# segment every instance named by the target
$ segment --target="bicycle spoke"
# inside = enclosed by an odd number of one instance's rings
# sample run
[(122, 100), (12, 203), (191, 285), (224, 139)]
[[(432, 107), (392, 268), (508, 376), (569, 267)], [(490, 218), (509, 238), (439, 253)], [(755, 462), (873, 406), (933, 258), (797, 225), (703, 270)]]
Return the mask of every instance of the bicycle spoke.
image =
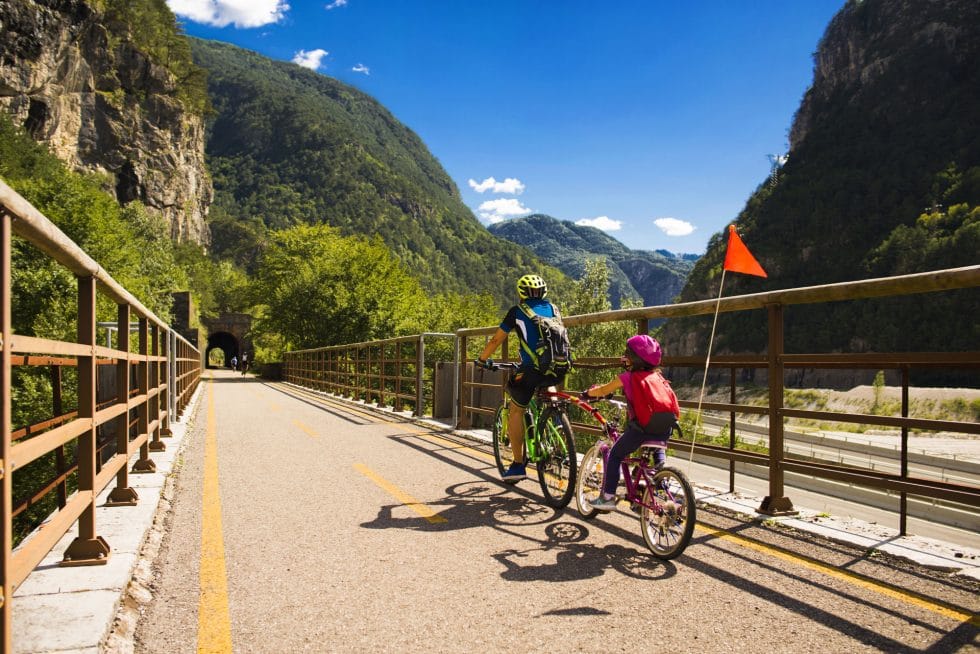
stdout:
[(567, 415), (560, 411), (548, 409), (539, 417), (539, 460), (537, 464), (540, 484), (547, 503), (551, 506), (558, 508), (566, 506), (571, 499), (575, 488), (576, 470), (576, 459), (574, 453), (574, 439)]
[(653, 488), (648, 490), (644, 498), (640, 519), (643, 536), (646, 543), (655, 556), (662, 559), (670, 559), (679, 555), (686, 547), (692, 537), (696, 515), (693, 489), (681, 471), (673, 468), (665, 468), (655, 474), (653, 480)]

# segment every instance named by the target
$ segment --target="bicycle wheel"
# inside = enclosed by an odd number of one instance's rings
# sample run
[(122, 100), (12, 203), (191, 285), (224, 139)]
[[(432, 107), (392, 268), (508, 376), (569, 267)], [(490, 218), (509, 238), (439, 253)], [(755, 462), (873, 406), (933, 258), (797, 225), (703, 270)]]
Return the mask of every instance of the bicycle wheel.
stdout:
[(559, 508), (567, 506), (575, 491), (577, 463), (574, 441), (574, 436), (568, 416), (562, 411), (547, 408), (540, 416), (538, 426), (538, 438), (539, 458), (536, 462), (540, 484), (546, 502), (550, 507)]
[[(494, 456), (499, 475), (503, 475), (514, 459), (507, 431), (508, 419), (509, 412), (505, 401), (497, 410), (494, 418), (492, 439)], [(504, 482), (507, 483), (517, 483), (517, 480)]]
[(583, 458), (578, 471), (575, 496), (577, 507), (581, 517), (587, 520), (594, 518), (599, 512), (592, 507), (592, 501), (596, 499), (601, 492), (604, 476), (604, 458), (597, 444), (589, 449)]
[(673, 559), (682, 553), (692, 538), (696, 517), (695, 495), (692, 487), (683, 472), (676, 468), (664, 467), (653, 476), (651, 486), (646, 490), (640, 516), (641, 532), (647, 545), (655, 557), (664, 560)]

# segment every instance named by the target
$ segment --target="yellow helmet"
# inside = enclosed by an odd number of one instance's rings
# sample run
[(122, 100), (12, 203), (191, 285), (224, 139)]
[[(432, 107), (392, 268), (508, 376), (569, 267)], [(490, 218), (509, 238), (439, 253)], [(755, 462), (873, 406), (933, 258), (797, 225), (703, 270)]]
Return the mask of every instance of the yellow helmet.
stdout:
[(544, 280), (540, 276), (532, 274), (521, 276), (517, 283), (517, 292), (520, 299), (523, 300), (530, 298), (544, 298), (547, 294), (547, 286)]

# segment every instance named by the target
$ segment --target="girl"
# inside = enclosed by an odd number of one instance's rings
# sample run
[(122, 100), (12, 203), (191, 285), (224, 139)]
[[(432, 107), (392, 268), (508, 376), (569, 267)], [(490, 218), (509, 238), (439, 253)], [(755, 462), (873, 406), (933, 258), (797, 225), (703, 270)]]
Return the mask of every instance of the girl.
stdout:
[[(622, 362), (626, 371), (602, 386), (593, 386), (581, 394), (585, 398), (606, 396), (622, 388), (627, 401), (628, 411), (628, 423), (625, 431), (616, 442), (609, 453), (606, 467), (602, 495), (590, 504), (597, 510), (610, 511), (616, 507), (617, 501), (615, 494), (620, 475), (620, 465), (623, 459), (645, 442), (653, 440), (666, 443), (680, 414), (678, 401), (669, 383), (657, 368), (662, 358), (662, 351), (659, 343), (645, 333), (628, 338)], [(657, 448), (654, 453), (656, 467), (661, 467), (666, 460), (665, 448)]]

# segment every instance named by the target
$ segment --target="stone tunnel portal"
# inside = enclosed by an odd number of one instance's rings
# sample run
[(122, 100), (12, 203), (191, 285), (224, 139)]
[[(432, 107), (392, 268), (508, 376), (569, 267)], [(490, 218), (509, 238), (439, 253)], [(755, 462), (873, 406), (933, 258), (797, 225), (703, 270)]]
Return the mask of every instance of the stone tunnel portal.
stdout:
[(207, 349), (205, 355), (205, 359), (208, 367), (213, 367), (211, 363), (211, 352), (216, 349), (223, 351), (223, 365), (226, 367), (231, 367), (231, 358), (235, 355), (240, 361), (242, 352), (241, 345), (236, 337), (232, 334), (228, 332), (217, 332), (209, 335)]

